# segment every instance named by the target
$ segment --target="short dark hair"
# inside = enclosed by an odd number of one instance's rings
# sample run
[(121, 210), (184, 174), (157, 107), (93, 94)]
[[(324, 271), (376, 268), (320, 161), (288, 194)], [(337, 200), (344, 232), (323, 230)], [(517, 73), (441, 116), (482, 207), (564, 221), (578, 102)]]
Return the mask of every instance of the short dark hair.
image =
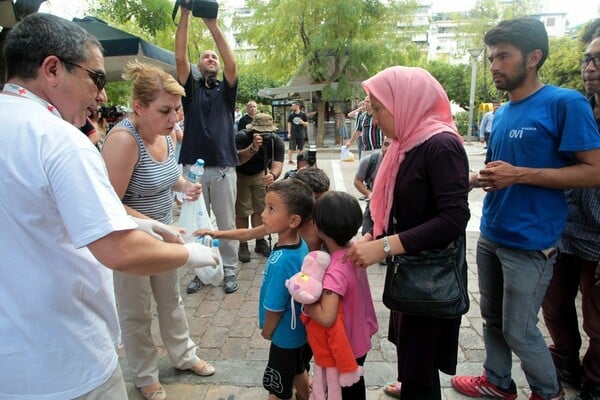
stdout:
[[(75, 23), (51, 14), (41, 13), (35, 13), (29, 15), (22, 20), (9, 32), (3, 49), (3, 53), (6, 65), (6, 75), (7, 79), (18, 77), (25, 79), (36, 79), (39, 68), (47, 56), (54, 55), (61, 59), (76, 63), (83, 61), (87, 61), (89, 57), (88, 46), (94, 45), (102, 51), (102, 47), (97, 38)], [(65, 62), (65, 68), (70, 71), (77, 67)]]
[(330, 191), (325, 193), (316, 201), (313, 213), (313, 220), (316, 225), (317, 229), (333, 240), (340, 246), (347, 244), (357, 232), (362, 224), (363, 214), (359, 204), (356, 198), (345, 192), (335, 191)]
[(504, 20), (486, 33), (484, 37), (484, 43), (488, 46), (493, 46), (504, 43), (510, 44), (518, 48), (524, 57), (531, 52), (538, 49), (542, 52), (542, 57), (536, 67), (538, 71), (544, 63), (549, 53), (548, 35), (544, 25), (540, 20), (530, 17), (515, 18), (517, 19)]
[(309, 152), (306, 150), (305, 150), (298, 152), (298, 153), (296, 157), (296, 163), (305, 162), (311, 167), (315, 165), (315, 160), (309, 156)]
[(600, 36), (600, 18), (597, 18), (587, 24), (584, 29), (581, 38), (581, 42), (586, 45), (596, 38)]
[(315, 167), (310, 167), (308, 168), (304, 168), (297, 171), (294, 178), (299, 180), (307, 184), (313, 192), (318, 194), (323, 193), (328, 191), (330, 186), (330, 181), (326, 173), (322, 169)]
[(267, 188), (267, 192), (274, 192), (282, 198), (290, 215), (299, 215), (301, 218), (301, 225), (308, 220), (312, 213), (314, 204), (314, 196), (309, 186), (303, 182), (292, 179), (286, 179), (275, 182)]

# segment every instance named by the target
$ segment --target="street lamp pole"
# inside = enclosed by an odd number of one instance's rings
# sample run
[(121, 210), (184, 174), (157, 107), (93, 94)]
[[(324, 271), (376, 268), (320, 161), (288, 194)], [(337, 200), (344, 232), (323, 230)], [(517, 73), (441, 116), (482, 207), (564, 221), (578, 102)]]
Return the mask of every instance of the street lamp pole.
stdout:
[(468, 125), (467, 138), (467, 142), (471, 143), (472, 136), (473, 122), (474, 107), (475, 91), (476, 84), (477, 64), (477, 60), (479, 56), (483, 50), (482, 48), (473, 48), (468, 50), (471, 57), (471, 63), (472, 67), (471, 74), (470, 95), (469, 112)]

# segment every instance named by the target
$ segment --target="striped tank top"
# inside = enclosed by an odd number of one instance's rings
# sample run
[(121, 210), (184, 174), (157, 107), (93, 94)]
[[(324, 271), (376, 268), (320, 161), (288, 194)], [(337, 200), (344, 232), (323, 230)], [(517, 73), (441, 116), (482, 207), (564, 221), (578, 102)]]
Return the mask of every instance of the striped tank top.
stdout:
[(149, 217), (169, 225), (173, 223), (172, 209), (173, 199), (171, 188), (177, 181), (180, 175), (175, 156), (175, 148), (170, 136), (167, 136), (168, 156), (164, 162), (158, 162), (148, 153), (142, 140), (131, 120), (128, 118), (115, 125), (127, 129), (137, 141), (139, 152), (139, 157), (122, 201), (127, 205)]

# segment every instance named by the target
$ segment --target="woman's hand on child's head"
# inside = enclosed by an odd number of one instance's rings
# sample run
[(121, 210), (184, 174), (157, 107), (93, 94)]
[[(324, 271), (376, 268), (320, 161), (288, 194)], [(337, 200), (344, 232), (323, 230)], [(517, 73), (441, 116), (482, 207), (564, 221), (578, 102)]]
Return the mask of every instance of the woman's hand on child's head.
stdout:
[(385, 254), (381, 240), (376, 240), (374, 241), (368, 241), (364, 242), (356, 241), (346, 252), (344, 258), (352, 262), (356, 266), (365, 268), (384, 259), (385, 258)]

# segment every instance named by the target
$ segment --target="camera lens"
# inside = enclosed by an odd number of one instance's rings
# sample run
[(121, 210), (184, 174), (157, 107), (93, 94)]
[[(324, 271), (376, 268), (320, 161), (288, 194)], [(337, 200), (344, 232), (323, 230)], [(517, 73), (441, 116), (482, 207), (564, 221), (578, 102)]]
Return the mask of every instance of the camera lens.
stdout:
[(308, 153), (308, 160), (307, 160), (310, 164), (311, 166), (316, 164), (317, 158), (317, 150), (315, 145), (310, 145)]

